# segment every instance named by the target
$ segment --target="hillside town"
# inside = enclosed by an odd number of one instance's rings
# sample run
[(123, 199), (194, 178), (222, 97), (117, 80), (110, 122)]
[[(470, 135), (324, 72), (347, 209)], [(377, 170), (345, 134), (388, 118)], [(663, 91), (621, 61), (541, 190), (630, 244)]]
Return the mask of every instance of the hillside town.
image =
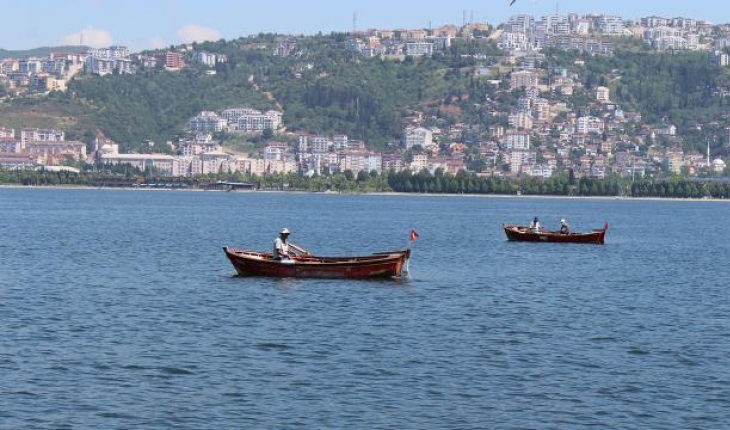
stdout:
[[(505, 116), (507, 125), (493, 125), (480, 133), (471, 133), (474, 124), (458, 123), (443, 127), (432, 126), (426, 113), (416, 110), (403, 120), (401, 140), (392, 142), (390, 153), (373, 152), (367, 142), (350, 138), (347, 134), (324, 135), (315, 130), (288, 132), (281, 110), (260, 111), (250, 106), (231, 106), (219, 111), (202, 111), (189, 120), (183, 137), (177, 137), (163, 143), (147, 142), (148, 153), (120, 153), (120, 143), (98, 137), (89, 148), (86, 143), (66, 139), (64, 130), (29, 128), (0, 128), (0, 167), (22, 169), (68, 165), (69, 160), (103, 166), (124, 165), (170, 177), (193, 177), (197, 175), (239, 172), (252, 175), (295, 172), (303, 175), (328, 174), (347, 171), (383, 174), (387, 171), (442, 171), (454, 174), (469, 168), (469, 155), (481, 159), (478, 175), (506, 178), (529, 177), (548, 178), (569, 170), (577, 177), (602, 179), (611, 174), (632, 177), (720, 175), (726, 173), (726, 159), (711, 154), (709, 141), (706, 151), (685, 151), (676, 139), (677, 127), (672, 123), (646, 124), (640, 112), (626, 110), (613, 100), (609, 87), (597, 86), (587, 109), (571, 109), (560, 96), (569, 97), (583, 85), (569, 68), (550, 70), (550, 79), (538, 65), (545, 61), (544, 48), (577, 50), (588, 55), (613, 56), (612, 37), (623, 36), (641, 39), (656, 49), (706, 51), (708, 60), (726, 68), (730, 61), (722, 49), (730, 46), (730, 39), (715, 37), (717, 26), (706, 21), (680, 18), (647, 17), (635, 22), (608, 15), (555, 15), (538, 18), (519, 14), (493, 31), (488, 24), (474, 23), (423, 30), (372, 30), (353, 32), (342, 48), (362, 56), (398, 60), (448, 50), (455, 39), (488, 37), (496, 42), (502, 53), (501, 63), (512, 67), (505, 79), (493, 79), (489, 63), (474, 68), (474, 76), (487, 80), (496, 90), (521, 93), (509, 111), (493, 111), (494, 116)], [(161, 67), (172, 73), (185, 68), (190, 60), (208, 68), (207, 74), (215, 75), (215, 65), (228, 61), (225, 55), (195, 50), (191, 44), (154, 55), (131, 54), (125, 46), (115, 46), (78, 53), (52, 53), (48, 58), (8, 59), (0, 61), (0, 81), (11, 98), (65, 90), (67, 83), (81, 72), (98, 75), (137, 73), (140, 69)], [(260, 153), (233, 153), (219, 135), (270, 136)], [(284, 57), (298, 53), (297, 41), (283, 36), (270, 55)], [(723, 146), (730, 147), (730, 129), (725, 131)], [(665, 146), (647, 144), (661, 139), (669, 144)]]

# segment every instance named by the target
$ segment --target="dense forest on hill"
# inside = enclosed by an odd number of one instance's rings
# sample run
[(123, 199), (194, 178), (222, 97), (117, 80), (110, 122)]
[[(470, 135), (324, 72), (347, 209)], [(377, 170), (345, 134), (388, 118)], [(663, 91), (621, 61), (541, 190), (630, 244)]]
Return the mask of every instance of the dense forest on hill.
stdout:
[[(429, 57), (407, 57), (402, 61), (363, 58), (344, 49), (346, 34), (320, 35), (294, 38), (298, 47), (292, 56), (273, 56), (273, 48), (286, 37), (270, 33), (238, 39), (194, 44), (193, 49), (226, 55), (228, 61), (217, 65), (213, 76), (189, 58), (189, 68), (174, 72), (160, 68), (139, 70), (136, 75), (79, 76), (72, 81), (67, 92), (0, 104), (0, 125), (19, 127), (23, 115), (49, 121), (48, 127), (57, 125), (52, 118), (61, 118), (69, 136), (89, 142), (97, 135), (104, 135), (120, 143), (123, 150), (145, 150), (141, 143), (148, 139), (158, 142), (170, 140), (184, 133), (189, 119), (203, 110), (214, 111), (236, 106), (282, 110), (287, 131), (326, 134), (346, 134), (377, 149), (387, 148), (387, 143), (400, 139), (404, 118), (416, 111), (424, 112), (427, 125), (445, 125), (464, 122), (482, 130), (494, 122), (506, 124), (506, 117), (520, 92), (510, 93), (487, 82), (506, 79), (513, 68), (500, 63), (500, 52), (493, 41), (483, 38), (456, 40), (448, 51)], [(595, 87), (601, 85), (611, 87), (611, 97), (623, 110), (639, 110), (647, 123), (659, 124), (663, 122), (675, 124), (688, 145), (701, 147), (708, 133), (719, 133), (727, 122), (729, 103), (724, 95), (730, 87), (728, 72), (709, 61), (707, 52), (682, 52), (658, 53), (635, 41), (617, 40), (613, 57), (587, 56), (576, 51), (544, 50), (545, 60), (539, 67), (550, 71), (548, 82), (559, 68), (577, 76), (584, 87), (566, 100), (570, 108), (590, 110)], [(489, 67), (492, 76), (480, 76), (475, 73), (477, 67)], [(555, 94), (544, 94), (551, 99), (560, 98)]]

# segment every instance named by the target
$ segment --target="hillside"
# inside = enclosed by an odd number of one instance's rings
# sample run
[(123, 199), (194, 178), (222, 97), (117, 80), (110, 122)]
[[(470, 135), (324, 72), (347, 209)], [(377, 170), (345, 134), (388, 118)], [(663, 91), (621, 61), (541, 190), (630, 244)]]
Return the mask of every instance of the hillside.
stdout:
[[(67, 129), (69, 136), (90, 142), (95, 135), (102, 134), (120, 143), (123, 150), (140, 149), (144, 140), (167, 141), (184, 133), (189, 118), (204, 110), (215, 111), (234, 106), (248, 106), (260, 109), (282, 109), (287, 131), (345, 135), (365, 141), (370, 147), (381, 149), (400, 137), (404, 119), (416, 111), (423, 112), (426, 125), (446, 126), (460, 122), (473, 125), (476, 133), (483, 132), (493, 123), (506, 124), (506, 118), (521, 91), (507, 92), (487, 82), (491, 79), (507, 79), (509, 68), (492, 66), (492, 76), (476, 77), (476, 67), (499, 65), (500, 53), (493, 41), (487, 39), (455, 40), (451, 48), (442, 54), (421, 58), (406, 57), (402, 61), (363, 58), (344, 49), (345, 35), (312, 36), (295, 38), (296, 52), (288, 56), (272, 56), (274, 48), (284, 36), (266, 35), (194, 45), (194, 49), (226, 55), (228, 61), (217, 65), (213, 76), (189, 57), (189, 68), (175, 72), (157, 69), (142, 69), (135, 75), (80, 76), (72, 81), (67, 92), (48, 96), (23, 99), (0, 105), (0, 127), (57, 127)], [(675, 123), (690, 145), (699, 146), (706, 137), (696, 129), (698, 123), (727, 123), (728, 105), (723, 95), (730, 86), (727, 71), (708, 61), (706, 53), (680, 52), (665, 54), (654, 52), (639, 44), (617, 41), (617, 51), (613, 57), (585, 56), (575, 52), (548, 50), (542, 68), (560, 69), (579, 80), (582, 89), (564, 100), (574, 110), (590, 111), (595, 86), (610, 86), (612, 99), (625, 110), (637, 110), (651, 123)], [(545, 94), (550, 98), (559, 98), (557, 94)]]
[(34, 57), (39, 58), (46, 57), (50, 54), (56, 52), (86, 52), (89, 48), (85, 46), (57, 46), (53, 47), (43, 47), (26, 50), (10, 50), (0, 49), (0, 60), (8, 58), (23, 59)]

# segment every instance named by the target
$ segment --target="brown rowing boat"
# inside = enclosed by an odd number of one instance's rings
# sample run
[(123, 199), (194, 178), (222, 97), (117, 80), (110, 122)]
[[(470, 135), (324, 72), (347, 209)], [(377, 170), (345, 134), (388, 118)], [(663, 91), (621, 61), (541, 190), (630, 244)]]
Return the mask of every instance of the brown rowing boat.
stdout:
[(525, 226), (507, 225), (502, 226), (507, 236), (507, 239), (511, 241), (534, 242), (563, 243), (575, 243), (604, 244), (606, 231), (608, 230), (608, 223), (605, 222), (603, 228), (581, 233), (577, 232), (563, 233), (556, 231), (541, 230), (537, 232), (532, 231), (529, 227)]

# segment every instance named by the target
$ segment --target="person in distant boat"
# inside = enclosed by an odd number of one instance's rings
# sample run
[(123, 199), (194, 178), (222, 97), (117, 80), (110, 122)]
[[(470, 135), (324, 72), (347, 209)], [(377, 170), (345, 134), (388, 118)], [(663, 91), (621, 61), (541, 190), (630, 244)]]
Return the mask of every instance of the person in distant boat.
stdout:
[(279, 237), (275, 238), (273, 249), (273, 257), (276, 259), (289, 259), (298, 255), (311, 255), (308, 251), (297, 245), (289, 242), (288, 239), (290, 232), (286, 227), (280, 231)]
[(561, 219), (560, 222), (561, 224), (560, 229), (560, 233), (563, 234), (569, 234), (570, 232), (570, 228), (566, 220), (565, 219)]
[(529, 227), (529, 231), (533, 233), (537, 233), (540, 231), (541, 227), (541, 225), (538, 219), (538, 217), (534, 217), (533, 221), (530, 223)]

